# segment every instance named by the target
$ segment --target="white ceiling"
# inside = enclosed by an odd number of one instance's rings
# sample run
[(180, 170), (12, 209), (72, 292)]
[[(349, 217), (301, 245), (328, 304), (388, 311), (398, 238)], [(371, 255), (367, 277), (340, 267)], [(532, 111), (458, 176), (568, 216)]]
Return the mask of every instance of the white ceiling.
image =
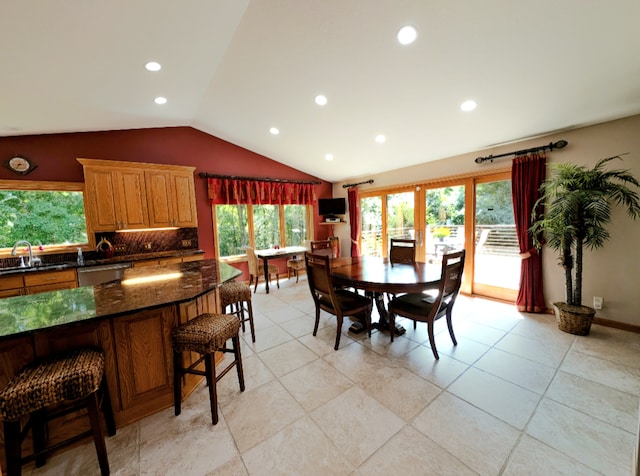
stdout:
[[(0, 136), (189, 125), (320, 178), (337, 181), (438, 159), (567, 128), (596, 123), (640, 113), (640, 1), (634, 0), (299, 0), (2, 0), (0, 11)], [(401, 47), (394, 35), (405, 23), (417, 27), (419, 37), (413, 45)], [(470, 97), (479, 104), (475, 112), (463, 113), (458, 106)], [(158, 74), (145, 71), (144, 64), (151, 59), (164, 66)], [(312, 99), (320, 92), (328, 97), (328, 105), (319, 108)], [(168, 104), (159, 107), (152, 100), (165, 95)], [(388, 140), (378, 145), (373, 138), (382, 132)], [(268, 134), (271, 126), (280, 128), (280, 136)], [(323, 158), (328, 152), (336, 157), (330, 163)]]

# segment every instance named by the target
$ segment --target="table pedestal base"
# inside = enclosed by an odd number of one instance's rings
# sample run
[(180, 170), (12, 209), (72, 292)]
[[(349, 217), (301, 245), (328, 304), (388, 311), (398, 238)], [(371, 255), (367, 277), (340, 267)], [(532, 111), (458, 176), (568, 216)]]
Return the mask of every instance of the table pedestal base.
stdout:
[[(368, 292), (365, 294), (374, 301), (380, 317), (379, 321), (371, 324), (372, 329), (377, 329), (380, 331), (388, 331), (389, 327), (388, 311), (385, 306), (383, 293), (372, 293)], [(363, 322), (357, 321), (352, 324), (349, 328), (349, 332), (356, 334), (358, 334), (366, 330), (366, 326)], [(406, 329), (402, 326), (396, 323), (395, 328), (395, 335), (402, 335), (406, 333)]]

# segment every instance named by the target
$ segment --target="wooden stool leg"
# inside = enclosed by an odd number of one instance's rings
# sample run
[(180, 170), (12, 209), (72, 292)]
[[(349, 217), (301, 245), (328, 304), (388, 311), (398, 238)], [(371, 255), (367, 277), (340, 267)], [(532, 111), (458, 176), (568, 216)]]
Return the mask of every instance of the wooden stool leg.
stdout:
[(180, 352), (173, 351), (173, 360), (174, 382), (174, 412), (176, 416), (180, 415), (181, 411), (181, 388), (182, 366), (182, 356)]
[(232, 338), (233, 349), (235, 358), (235, 362), (239, 381), (240, 390), (243, 391), (245, 390), (245, 387), (243, 371), (241, 354), (239, 337), (237, 335)]
[(252, 342), (255, 343), (255, 332), (253, 314), (252, 308), (252, 304), (251, 300), (247, 300), (247, 309), (252, 339)]
[(4, 440), (7, 470), (7, 476), (21, 476), (21, 437), (20, 439), (21, 428), (20, 421), (3, 421), (4, 435)]
[(87, 409), (90, 420), (92, 432), (102, 476), (108, 476), (110, 472), (105, 441), (100, 420), (99, 411), (99, 404), (97, 392), (93, 392), (87, 399)]
[(218, 422), (217, 399), (217, 393), (216, 389), (217, 385), (216, 376), (214, 356), (216, 353), (212, 352), (205, 356), (204, 360), (205, 364), (205, 370), (209, 383), (208, 387), (209, 387), (210, 404), (212, 417), (212, 422), (215, 426)]
[(46, 435), (46, 412), (44, 408), (31, 413), (32, 434), (35, 459), (36, 467), (43, 467), (46, 463), (46, 454), (39, 454), (45, 449), (47, 436)]
[(100, 387), (101, 387), (102, 405), (102, 409), (105, 419), (107, 426), (108, 435), (113, 437), (116, 433), (116, 428), (110, 396), (105, 376), (102, 381)]

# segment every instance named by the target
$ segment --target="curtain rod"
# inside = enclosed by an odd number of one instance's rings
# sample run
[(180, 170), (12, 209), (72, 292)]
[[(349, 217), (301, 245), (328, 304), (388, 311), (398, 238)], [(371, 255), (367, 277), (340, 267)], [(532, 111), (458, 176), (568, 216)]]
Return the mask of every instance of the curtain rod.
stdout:
[(374, 180), (372, 179), (369, 180), (361, 182), (348, 184), (345, 184), (341, 187), (345, 188), (348, 188), (364, 184), (370, 184), (374, 183)]
[(202, 178), (220, 178), (224, 179), (245, 180), (257, 181), (266, 182), (289, 183), (304, 184), (309, 184), (318, 185), (322, 183), (318, 181), (310, 181), (287, 179), (277, 179), (273, 178), (253, 177), (239, 176), (223, 175), (211, 174), (204, 172), (200, 172), (198, 175)]
[(491, 161), (491, 162), (495, 159), (507, 156), (513, 155), (517, 155), (528, 154), (526, 153), (548, 150), (552, 151), (554, 149), (561, 149), (567, 146), (568, 142), (565, 140), (560, 140), (554, 143), (552, 142), (546, 145), (535, 147), (527, 149), (510, 152), (497, 155), (492, 155), (485, 157), (477, 157), (475, 160), (476, 163), (480, 164), (486, 161)]

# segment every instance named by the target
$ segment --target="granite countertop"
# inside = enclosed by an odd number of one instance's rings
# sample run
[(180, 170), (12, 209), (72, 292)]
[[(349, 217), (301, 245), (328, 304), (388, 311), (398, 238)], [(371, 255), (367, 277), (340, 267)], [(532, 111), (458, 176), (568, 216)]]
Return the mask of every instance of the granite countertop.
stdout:
[(122, 280), (99, 285), (0, 299), (0, 340), (49, 328), (99, 318), (108, 318), (174, 303), (189, 301), (242, 274), (238, 269), (213, 259), (178, 264), (126, 269)]

